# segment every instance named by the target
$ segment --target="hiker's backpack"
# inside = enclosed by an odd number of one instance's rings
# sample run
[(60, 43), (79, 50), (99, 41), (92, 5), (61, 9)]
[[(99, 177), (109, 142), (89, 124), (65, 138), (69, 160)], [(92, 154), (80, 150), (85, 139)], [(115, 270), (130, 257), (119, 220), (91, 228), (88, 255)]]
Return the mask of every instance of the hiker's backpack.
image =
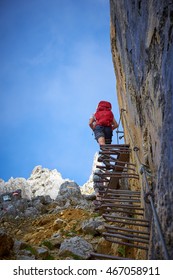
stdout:
[(96, 113), (94, 114), (96, 121), (96, 125), (107, 126), (111, 126), (112, 124), (113, 118), (113, 114), (111, 110), (112, 108), (111, 103), (107, 101), (100, 101), (97, 108)]

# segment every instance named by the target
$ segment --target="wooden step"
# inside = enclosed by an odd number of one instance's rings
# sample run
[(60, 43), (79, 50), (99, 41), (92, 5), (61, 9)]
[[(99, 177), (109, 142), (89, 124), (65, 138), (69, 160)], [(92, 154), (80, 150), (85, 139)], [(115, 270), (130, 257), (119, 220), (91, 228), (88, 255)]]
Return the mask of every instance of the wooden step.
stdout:
[(117, 224), (119, 223), (120, 224), (127, 225), (131, 225), (143, 227), (149, 228), (149, 224), (146, 224), (142, 223), (142, 219), (141, 222), (141, 223), (135, 221), (135, 219), (130, 221), (124, 221), (116, 219), (104, 219), (108, 222), (113, 222)]
[[(149, 237), (138, 235), (140, 234), (130, 233), (126, 230), (124, 230), (124, 231), (120, 229), (118, 230), (116, 230), (112, 228), (106, 228), (106, 233), (115, 234), (119, 235), (117, 236), (122, 236), (122, 239), (124, 239), (123, 236), (124, 236), (128, 237), (126, 238), (130, 240), (129, 238), (135, 238), (140, 240), (144, 240), (144, 243), (148, 244), (149, 240)], [(138, 240), (137, 242), (139, 242)]]
[(140, 203), (141, 202), (140, 199), (128, 199), (118, 198), (110, 197), (112, 198), (107, 198), (107, 195), (106, 198), (102, 197), (101, 201), (104, 202), (102, 201), (109, 202), (116, 202), (114, 203), (118, 202), (123, 203), (121, 202), (136, 203)]
[(123, 239), (128, 239), (128, 241), (132, 241), (134, 242), (148, 244), (148, 240), (140, 239), (142, 238), (133, 237), (128, 234), (121, 234), (118, 232), (117, 234), (113, 233), (104, 232), (103, 235), (103, 236), (114, 237), (112, 238)]
[(115, 209), (120, 208), (122, 208), (136, 210), (144, 211), (144, 208), (139, 207), (134, 205), (124, 204), (123, 205), (121, 204), (107, 203), (106, 204), (102, 204), (101, 207), (103, 208), (104, 207), (117, 208)]
[(104, 227), (109, 230), (109, 229), (112, 230), (120, 231), (118, 230), (132, 233), (137, 233), (141, 235), (146, 235), (146, 237), (144, 238), (149, 239), (149, 232), (137, 230), (129, 229), (131, 228), (120, 227), (109, 225), (105, 225)]
[(144, 250), (148, 250), (148, 246), (144, 246), (133, 244), (132, 243), (117, 241), (119, 240), (115, 241), (116, 240), (109, 238), (111, 237), (106, 237), (105, 235), (105, 239), (110, 242), (113, 243), (117, 244), (124, 245), (131, 247), (140, 249)]
[(103, 214), (103, 217), (112, 218), (116, 219), (125, 220), (137, 221), (149, 224), (149, 221), (145, 219), (138, 219), (130, 217), (125, 217), (117, 216), (113, 215)]

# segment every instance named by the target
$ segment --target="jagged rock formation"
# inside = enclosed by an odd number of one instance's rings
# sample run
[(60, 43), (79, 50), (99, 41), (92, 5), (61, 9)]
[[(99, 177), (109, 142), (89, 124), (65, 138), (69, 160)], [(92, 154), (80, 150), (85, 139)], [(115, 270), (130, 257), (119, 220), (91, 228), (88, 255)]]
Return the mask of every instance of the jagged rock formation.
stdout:
[(33, 170), (30, 177), (28, 179), (22, 178), (12, 178), (7, 182), (3, 182), (5, 181), (1, 180), (0, 185), (0, 193), (6, 192), (9, 191), (13, 191), (17, 189), (21, 189), (23, 198), (31, 199), (33, 197), (44, 195), (44, 196), (49, 195), (53, 200), (57, 197), (61, 184), (65, 182), (65, 181), (69, 182), (71, 180), (67, 179), (63, 179), (61, 175), (56, 169), (52, 170), (50, 170), (47, 168), (42, 168), (42, 166), (36, 166)]
[[(56, 169), (52, 170), (48, 169), (49, 168), (44, 168), (40, 165), (34, 168), (29, 178), (28, 179), (22, 178), (11, 178), (6, 182), (1, 179), (0, 180), (0, 194), (4, 193), (5, 192), (11, 192), (16, 190), (17, 189), (21, 189), (22, 198), (30, 199), (34, 197), (41, 196), (45, 196), (47, 195), (51, 197), (51, 199), (56, 199), (57, 196), (61, 185), (66, 182), (66, 183), (71, 182), (73, 186), (74, 182), (68, 179), (63, 179), (61, 175)], [(96, 154), (94, 157), (93, 165), (91, 174), (89, 179), (81, 188), (82, 195), (83, 194), (91, 194), (94, 192), (93, 183), (93, 174), (97, 163), (97, 159), (98, 155)]]
[[(52, 170), (48, 169), (49, 168), (44, 168), (40, 165), (34, 168), (29, 178), (28, 179), (22, 178), (10, 178), (6, 183), (4, 180), (0, 179), (0, 194), (4, 193), (5, 192), (11, 192), (16, 190), (17, 189), (21, 189), (22, 198), (30, 199), (34, 197), (41, 196), (45, 196), (47, 195), (51, 197), (51, 199), (55, 199), (57, 196), (59, 192), (60, 187), (63, 183), (68, 182), (74, 183), (75, 182), (69, 179), (63, 179), (62, 176), (56, 169)], [(97, 160), (98, 158), (98, 154), (97, 152), (94, 156), (92, 170), (91, 169), (91, 174), (87, 182), (82, 186), (81, 187), (81, 193), (87, 195), (91, 194), (92, 195), (94, 193), (93, 178), (94, 173), (97, 165), (99, 164)]]
[(29, 183), (33, 196), (44, 195), (48, 195), (53, 199), (55, 199), (57, 197), (61, 184), (65, 182), (66, 181), (71, 181), (68, 179), (63, 179), (61, 175), (56, 169), (52, 170), (50, 170), (47, 168), (43, 168), (40, 166), (36, 166), (32, 172), (31, 176), (30, 177), (27, 181)]
[[(110, 0), (111, 16), (111, 44), (113, 61), (116, 75), (118, 100), (120, 109), (125, 108), (127, 121), (122, 120), (125, 133), (125, 137), (126, 143), (130, 143), (132, 148), (135, 146), (139, 147), (139, 156), (143, 164), (148, 165), (153, 176), (152, 181), (153, 191), (155, 203), (170, 257), (173, 258), (173, 198), (173, 124), (173, 38), (173, 2), (168, 0), (163, 1), (159, 0), (144, 1), (138, 0), (125, 0), (121, 1), (115, 0)], [(152, 223), (151, 232), (151, 254), (150, 258), (159, 259), (163, 259), (163, 254), (155, 226)], [(140, 183), (144, 186), (144, 182)]]

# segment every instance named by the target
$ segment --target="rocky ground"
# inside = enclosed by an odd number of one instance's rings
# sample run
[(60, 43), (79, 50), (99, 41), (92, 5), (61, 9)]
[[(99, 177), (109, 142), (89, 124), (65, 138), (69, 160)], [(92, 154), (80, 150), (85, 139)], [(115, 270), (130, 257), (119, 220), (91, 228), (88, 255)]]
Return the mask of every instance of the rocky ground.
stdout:
[[(13, 239), (14, 245), (10, 250), (6, 250), (2, 257), (4, 259), (63, 259), (67, 257), (72, 258), (83, 258), (74, 254), (70, 251), (65, 253), (65, 255), (59, 255), (60, 251), (61, 244), (65, 241), (75, 237), (80, 238), (89, 242), (88, 245), (93, 243), (93, 245), (98, 243), (100, 238), (100, 234), (96, 232), (95, 228), (84, 228), (84, 221), (96, 221), (93, 213), (82, 209), (67, 209), (55, 214), (46, 214), (40, 215), (34, 218), (29, 218), (16, 221), (4, 221), (1, 226), (7, 235), (6, 242), (9, 243), (8, 238), (10, 237)], [(98, 235), (97, 237), (94, 235)]]
[[(101, 235), (104, 230), (104, 222), (101, 216), (95, 212), (93, 203), (94, 195), (85, 195), (81, 193), (81, 189), (75, 182), (64, 182), (60, 187), (56, 199), (51, 199), (49, 195), (43, 196), (38, 196), (31, 199), (22, 198), (14, 193), (5, 193), (1, 195), (0, 230), (0, 259), (20, 259), (22, 260), (37, 259), (90, 259), (90, 253), (94, 251), (108, 253), (113, 253), (114, 249), (112, 244), (110, 244), (103, 239)], [(11, 196), (11, 200), (7, 200), (7, 195)], [(6, 201), (3, 201), (4, 194)]]
[(61, 259), (90, 259), (91, 252), (95, 252), (104, 254), (117, 255), (124, 257), (134, 258), (137, 253), (133, 250), (108, 242), (101, 236), (104, 231), (105, 220), (95, 210), (94, 199), (95, 201), (95, 194), (93, 186), (93, 176), (97, 160), (97, 154), (94, 161), (92, 173), (88, 181), (81, 187), (76, 183), (67, 179), (63, 179), (57, 170), (50, 170), (37, 165), (34, 169), (29, 179), (19, 178), (13, 179), (12, 177), (7, 183), (0, 179), (0, 259), (34, 260), (53, 259), (57, 260)]

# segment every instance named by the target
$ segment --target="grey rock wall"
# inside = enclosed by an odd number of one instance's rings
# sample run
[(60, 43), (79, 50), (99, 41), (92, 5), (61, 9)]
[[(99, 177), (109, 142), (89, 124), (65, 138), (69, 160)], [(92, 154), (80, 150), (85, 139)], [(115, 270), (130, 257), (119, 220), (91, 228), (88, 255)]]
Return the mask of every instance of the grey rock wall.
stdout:
[[(117, 83), (117, 91), (119, 107), (126, 109), (126, 116), (128, 125), (123, 121), (126, 142), (130, 143), (132, 147), (135, 145), (139, 147), (139, 156), (142, 162), (148, 165), (152, 173), (153, 177), (152, 181), (155, 204), (168, 250), (171, 259), (173, 259), (173, 155), (173, 1), (169, 0), (147, 0), (143, 1), (139, 0), (110, 0), (111, 24), (111, 42), (112, 54)], [(155, 226), (152, 224), (151, 233), (151, 245), (149, 258), (154, 259), (163, 259), (164, 257)], [(130, 139), (128, 127), (130, 127), (131, 138)], [(134, 155), (132, 160), (136, 161)], [(145, 184), (142, 180), (140, 183)]]

